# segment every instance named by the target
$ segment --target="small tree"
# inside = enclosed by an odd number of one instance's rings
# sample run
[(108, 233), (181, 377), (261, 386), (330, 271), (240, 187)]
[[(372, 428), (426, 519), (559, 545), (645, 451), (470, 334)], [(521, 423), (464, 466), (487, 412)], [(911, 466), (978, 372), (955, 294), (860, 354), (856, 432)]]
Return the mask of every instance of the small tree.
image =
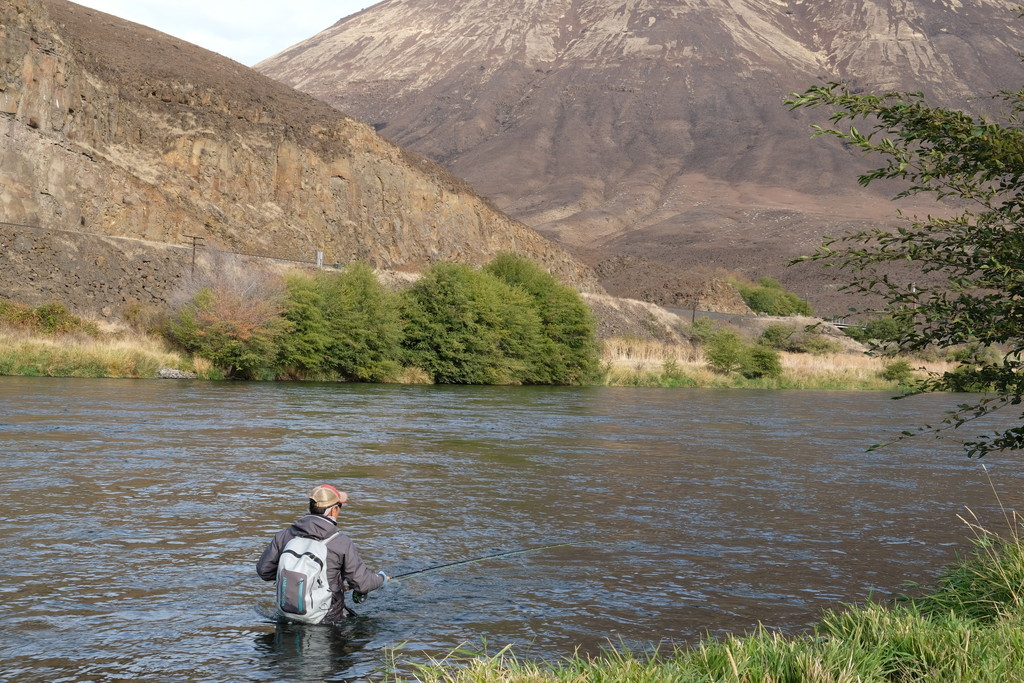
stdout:
[(441, 263), (430, 268), (415, 285), (403, 293), (402, 307), (405, 323), (403, 343), (409, 364), (424, 369), (436, 383), (470, 384), (504, 384), (534, 381), (534, 364), (542, 349), (541, 323), (528, 295), (521, 288), (512, 288), (492, 275), (461, 264)]
[[(893, 92), (880, 95), (855, 93), (842, 84), (833, 83), (790, 96), (789, 107), (830, 107), (832, 127), (816, 127), (816, 135), (834, 136), (846, 144), (882, 158), (882, 165), (859, 176), (862, 186), (881, 179), (899, 182), (904, 187), (896, 197), (923, 195), (955, 201), (945, 207), (952, 215), (915, 218), (894, 232), (877, 229), (829, 239), (807, 260), (823, 262), (845, 270), (851, 280), (845, 290), (879, 296), (902, 331), (897, 343), (901, 350), (920, 350), (931, 344), (944, 349), (976, 340), (986, 346), (999, 346), (1009, 352), (997, 362), (986, 359), (976, 365), (962, 365), (953, 373), (934, 375), (916, 385), (919, 391), (944, 390), (967, 387), (989, 387), (997, 395), (962, 405), (942, 425), (956, 427), (1001, 407), (1020, 404), (1024, 398), (1024, 266), (1024, 128), (1024, 91), (998, 93), (993, 99), (1005, 108), (996, 119), (928, 105), (923, 95)], [(1024, 447), (1024, 426), (1015, 426), (964, 444), (968, 456), (983, 456), (995, 450)], [(867, 132), (861, 132), (852, 123), (865, 121)]]
[(904, 384), (910, 381), (913, 377), (913, 370), (908, 361), (904, 360), (896, 360), (887, 364), (879, 374), (884, 380), (898, 382)]
[(748, 352), (747, 346), (737, 333), (730, 330), (720, 329), (705, 343), (704, 355), (709, 365), (715, 370), (722, 373), (728, 373), (740, 370), (743, 366)]
[(324, 314), (324, 299), (313, 277), (295, 274), (286, 279), (285, 308), (282, 315), (290, 324), (290, 333), (282, 336), (278, 343), (279, 355), (278, 364), (285, 372), (307, 378), (322, 375), (328, 368), (328, 349), (330, 342), (328, 323)]
[(747, 350), (740, 368), (740, 373), (748, 379), (763, 378), (776, 378), (781, 376), (783, 370), (779, 353), (773, 349), (760, 345), (755, 345)]
[(223, 281), (220, 287), (203, 287), (169, 324), (168, 336), (186, 350), (209, 360), (224, 371), (226, 376), (244, 379), (263, 379), (274, 372), (278, 355), (278, 341), (291, 330), (291, 323), (281, 315), (284, 307), (281, 291), (257, 287), (238, 287)]
[(328, 340), (326, 346), (326, 366), (346, 379), (369, 382), (380, 382), (394, 377), (400, 370), (402, 331), (398, 297), (386, 290), (370, 267), (362, 263), (352, 263), (340, 274), (320, 274), (317, 278), (317, 290), (322, 300)]
[(543, 347), (536, 361), (534, 382), (549, 384), (578, 384), (593, 380), (599, 372), (599, 344), (596, 333), (597, 325), (594, 315), (575, 290), (563, 285), (533, 262), (518, 255), (504, 253), (495, 258), (484, 270), (492, 274), (510, 286), (521, 288), (529, 295), (540, 320)]
[(710, 319), (704, 318), (694, 320), (689, 327), (688, 336), (691, 342), (702, 345), (708, 343), (714, 336), (717, 331), (717, 329)]

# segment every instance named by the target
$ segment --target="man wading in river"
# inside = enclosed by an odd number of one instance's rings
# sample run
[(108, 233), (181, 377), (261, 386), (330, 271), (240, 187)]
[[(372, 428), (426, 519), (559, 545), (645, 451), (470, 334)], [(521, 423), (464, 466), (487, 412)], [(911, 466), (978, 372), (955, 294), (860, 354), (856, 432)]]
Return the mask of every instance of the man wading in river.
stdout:
[(345, 608), (344, 595), (346, 586), (355, 590), (354, 599), (358, 602), (366, 594), (385, 585), (391, 578), (384, 572), (373, 573), (366, 567), (350, 538), (337, 530), (337, 518), (349, 495), (330, 485), (316, 486), (309, 496), (309, 514), (302, 517), (290, 527), (275, 534), (257, 563), (257, 573), (264, 580), (277, 582), (277, 610), (286, 619), (303, 623), (330, 623), (345, 619), (351, 613)]

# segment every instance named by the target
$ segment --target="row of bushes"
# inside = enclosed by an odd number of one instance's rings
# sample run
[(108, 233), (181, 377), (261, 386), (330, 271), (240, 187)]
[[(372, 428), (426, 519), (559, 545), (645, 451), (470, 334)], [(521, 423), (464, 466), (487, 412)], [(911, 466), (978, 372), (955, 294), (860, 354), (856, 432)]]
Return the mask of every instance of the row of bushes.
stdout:
[[(519, 257), (503, 255), (481, 270), (445, 263), (429, 270), (419, 282), (400, 294), (385, 289), (368, 266), (356, 264), (340, 273), (294, 274), (282, 279), (260, 272), (217, 271), (221, 275), (205, 283), (162, 330), (177, 347), (217, 367), (203, 374), (211, 377), (325, 379), (491, 384), (577, 384), (601, 381), (594, 319), (575, 291), (560, 285), (537, 266)], [(684, 331), (713, 370), (722, 375), (737, 374), (748, 380), (780, 378), (782, 369), (779, 351), (827, 355), (840, 351), (840, 344), (810, 327), (773, 323), (751, 343), (729, 328), (721, 329), (708, 320), (697, 320)], [(35, 308), (0, 300), (0, 323), (45, 335), (72, 333), (98, 336), (96, 325), (71, 314), (58, 302)], [(989, 382), (976, 371), (981, 360), (991, 361), (997, 350), (970, 343), (949, 351), (947, 360), (964, 363), (949, 375), (951, 386), (960, 391), (984, 391)], [(896, 359), (879, 374), (884, 380), (909, 385), (916, 377), (908, 361)], [(673, 387), (698, 383), (675, 366), (666, 371), (662, 379)], [(863, 330), (875, 336), (893, 331), (883, 318), (865, 325)]]
[(594, 380), (599, 372), (596, 321), (578, 294), (528, 260), (505, 253), (482, 269), (452, 263), (438, 264), (428, 269), (414, 285), (397, 293), (386, 289), (367, 265), (355, 264), (338, 273), (292, 274), (279, 285), (269, 278), (225, 278), (202, 288), (166, 326), (167, 337), (188, 352), (210, 360), (230, 377), (257, 379), (280, 377), (377, 382), (395, 380), (411, 371), (425, 373), (425, 380), (438, 383), (484, 384), (580, 384)]
[(709, 320), (695, 321), (691, 328), (692, 339), (703, 348), (704, 357), (713, 369), (724, 374), (737, 372), (748, 379), (765, 378), (778, 378), (782, 373), (780, 351), (825, 355), (840, 352), (842, 347), (836, 342), (818, 333), (811, 327), (800, 328), (783, 324), (774, 324), (767, 326), (754, 342), (747, 342), (738, 333), (727, 328), (716, 328)]
[[(916, 350), (914, 356), (923, 360), (944, 361), (958, 364), (955, 368), (943, 374), (944, 387), (957, 392), (979, 393), (992, 390), (994, 377), (993, 368), (1001, 367), (1005, 357), (1005, 350), (975, 340), (944, 349), (932, 346)], [(893, 315), (881, 315), (844, 329), (846, 335), (869, 346), (876, 353), (888, 356), (895, 356), (899, 354), (901, 342), (912, 332), (912, 321), (903, 316)], [(886, 379), (909, 385), (916, 379), (909, 363), (903, 359), (896, 359), (887, 365), (881, 376)]]
[(705, 343), (704, 354), (709, 365), (717, 371), (724, 373), (737, 372), (748, 379), (765, 378), (776, 378), (782, 375), (782, 366), (779, 352), (762, 344), (748, 344), (736, 333), (730, 330), (720, 329)]
[(759, 337), (758, 343), (773, 349), (794, 353), (808, 353), (814, 355), (826, 355), (841, 352), (843, 348), (840, 344), (824, 335), (817, 333), (812, 326), (799, 329), (793, 326), (778, 324), (773, 324), (766, 327)]

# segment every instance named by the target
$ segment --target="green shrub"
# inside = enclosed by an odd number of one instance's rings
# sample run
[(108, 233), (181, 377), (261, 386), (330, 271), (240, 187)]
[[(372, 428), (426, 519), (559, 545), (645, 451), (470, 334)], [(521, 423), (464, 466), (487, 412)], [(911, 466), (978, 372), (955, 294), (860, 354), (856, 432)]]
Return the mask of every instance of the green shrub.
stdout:
[(796, 352), (808, 353), (812, 355), (825, 355), (837, 353), (843, 350), (840, 343), (824, 335), (819, 334), (812, 332), (806, 331), (797, 338)]
[(663, 361), (660, 375), (658, 385), (665, 387), (693, 387), (697, 385), (697, 382), (686, 374), (683, 369), (676, 360), (671, 358)]
[(704, 347), (704, 356), (710, 366), (718, 372), (725, 374), (737, 372), (749, 379), (762, 378), (776, 378), (781, 376), (782, 372), (781, 360), (778, 351), (762, 344), (749, 345), (736, 333), (730, 330), (720, 329)]
[(747, 349), (739, 369), (741, 374), (748, 379), (763, 378), (776, 378), (782, 375), (782, 367), (779, 354), (776, 350), (760, 345), (756, 345)]
[(748, 352), (747, 346), (735, 332), (723, 329), (716, 332), (704, 346), (704, 357), (713, 369), (725, 374), (739, 370), (743, 366), (745, 358)]
[(890, 315), (886, 315), (870, 319), (861, 325), (852, 326), (845, 328), (844, 333), (848, 336), (862, 343), (890, 344), (897, 343), (906, 335), (910, 328), (909, 321)]
[(6, 300), (0, 300), (0, 321), (12, 326), (21, 327), (31, 324), (31, 310), (27, 306)]
[(541, 321), (528, 294), (520, 288), (513, 288), (489, 273), (475, 270), (466, 265), (441, 263), (431, 267), (413, 287), (403, 292), (402, 309), (405, 322), (403, 343), (408, 364), (425, 370), (436, 383), (485, 384), (531, 383), (538, 378), (536, 363), (542, 349)]
[(331, 340), (325, 315), (325, 303), (323, 293), (314, 277), (302, 275), (293, 275), (286, 279), (286, 295), (283, 316), (290, 324), (290, 332), (279, 339), (277, 366), (286, 374), (308, 378), (323, 375), (329, 367), (328, 349)]
[(757, 285), (751, 285), (739, 282), (734, 282), (741, 296), (749, 308), (756, 313), (762, 313), (774, 316), (813, 315), (810, 305), (794, 293), (785, 291), (779, 283), (771, 278), (765, 277), (760, 279)]
[(291, 330), (291, 322), (282, 317), (281, 291), (249, 287), (241, 283), (225, 283), (215, 287), (202, 288), (168, 323), (167, 335), (170, 340), (189, 352), (209, 360), (224, 371), (226, 376), (244, 379), (264, 379), (272, 376), (277, 366), (279, 340)]
[(692, 342), (703, 345), (708, 343), (713, 337), (717, 329), (709, 318), (702, 318), (693, 321), (689, 327), (689, 337)]
[(826, 336), (817, 333), (812, 325), (799, 332), (795, 327), (781, 324), (772, 324), (766, 327), (758, 339), (758, 344), (774, 349), (795, 353), (809, 353), (813, 355), (825, 355), (838, 352), (843, 349), (840, 344)]
[(789, 350), (796, 332), (794, 327), (781, 324), (771, 324), (765, 328), (759, 337), (758, 343), (769, 348), (780, 350)]
[(521, 288), (530, 296), (540, 321), (542, 347), (534, 369), (533, 382), (552, 384), (578, 384), (593, 381), (599, 375), (599, 343), (597, 338), (595, 317), (576, 291), (559, 283), (554, 277), (529, 260), (517, 255), (503, 253), (483, 269), (509, 286)]
[(684, 378), (685, 374), (682, 369), (677, 360), (671, 358), (663, 361), (662, 364), (662, 376), (668, 380), (679, 380)]
[(894, 381), (903, 384), (907, 383), (913, 377), (913, 371), (909, 363), (905, 360), (898, 360), (887, 364), (879, 374), (884, 379), (888, 381)]
[(41, 331), (52, 334), (72, 332), (81, 329), (83, 324), (81, 319), (71, 314), (63, 304), (56, 302), (51, 302), (35, 309), (33, 313), (37, 322), (37, 326)]
[(317, 277), (318, 290), (323, 301), (328, 340), (326, 368), (351, 381), (378, 382), (394, 378), (401, 372), (402, 328), (399, 299), (382, 285), (371, 268), (367, 264), (355, 263), (348, 266), (340, 274), (324, 273)]
[(594, 379), (600, 372), (595, 318), (576, 292), (557, 283), (551, 276), (522, 258), (505, 256), (484, 271), (457, 264), (439, 264), (428, 271), (412, 288), (395, 295), (382, 286), (369, 265), (355, 263), (340, 273), (296, 274), (287, 278), (275, 291), (268, 291), (269, 279), (257, 273), (211, 283), (180, 309), (167, 326), (166, 336), (185, 350), (211, 361), (229, 377), (254, 378), (283, 375), (305, 379), (343, 379), (355, 381), (388, 381), (403, 376), (403, 362), (433, 382), (485, 384), (528, 383), (580, 383)]
[(947, 357), (948, 361), (972, 365), (996, 365), (1001, 363), (1003, 359), (1003, 354), (996, 348), (992, 346), (983, 344), (977, 341), (972, 341), (965, 344), (948, 350)]

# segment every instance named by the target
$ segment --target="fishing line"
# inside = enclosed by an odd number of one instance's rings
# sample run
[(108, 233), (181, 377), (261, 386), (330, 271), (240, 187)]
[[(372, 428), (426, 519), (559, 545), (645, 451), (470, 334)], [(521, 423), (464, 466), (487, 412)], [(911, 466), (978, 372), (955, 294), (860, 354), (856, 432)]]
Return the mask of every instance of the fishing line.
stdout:
[(590, 542), (582, 541), (552, 544), (530, 548), (515, 550), (505, 551), (468, 559), (444, 563), (418, 570), (403, 573), (391, 577), (391, 581), (399, 581), (414, 576), (428, 573), (452, 567), (465, 565), (502, 557), (508, 557), (563, 547), (582, 545), (594, 545)]

